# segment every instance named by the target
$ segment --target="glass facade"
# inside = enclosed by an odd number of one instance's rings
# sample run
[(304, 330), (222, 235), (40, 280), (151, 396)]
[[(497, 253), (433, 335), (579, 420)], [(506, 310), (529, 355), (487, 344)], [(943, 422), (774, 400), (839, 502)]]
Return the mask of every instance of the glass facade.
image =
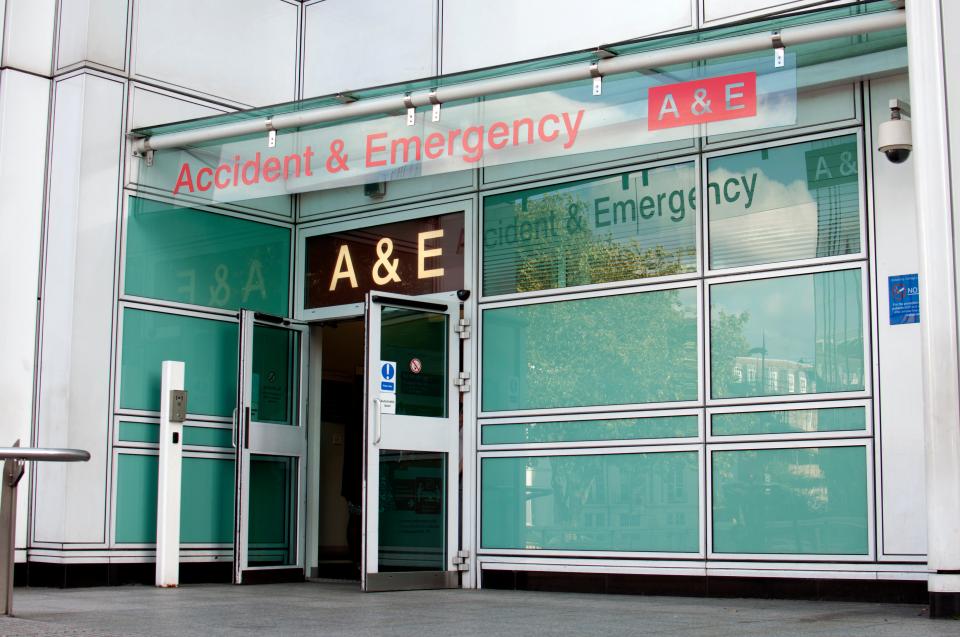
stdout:
[[(499, 191), (483, 197), (481, 278), (480, 551), (487, 554), (557, 555), (697, 553), (711, 560), (726, 556), (844, 556), (859, 561), (872, 555), (872, 413), (863, 177), (859, 133), (847, 131), (718, 151), (676, 163), (547, 185)], [(650, 201), (672, 202), (679, 211), (675, 219), (657, 214)], [(668, 416), (641, 411), (690, 406), (699, 414)], [(557, 224), (563, 210), (572, 224), (581, 226), (575, 242)], [(692, 443), (701, 451), (665, 452), (663, 445)], [(644, 204), (644, 187), (665, 191)], [(556, 455), (549, 448), (576, 447), (575, 455)], [(640, 412), (624, 417), (615, 413), (626, 405)], [(654, 461), (666, 463), (644, 478)]]
[[(187, 507), (192, 542), (219, 546), (233, 540), (232, 411), (236, 402), (237, 322), (233, 312), (243, 307), (284, 317), (358, 302), (395, 268), (398, 293), (449, 293), (460, 287), (476, 292), (463, 309), (478, 345), (463, 350), (464, 370), (473, 375), (476, 412), (448, 402), (448, 351), (426, 345), (443, 341), (451, 325), (422, 311), (384, 308), (381, 360), (398, 361), (397, 416), (441, 417), (463, 409), (462, 436), (475, 436), (479, 456), (464, 471), (461, 507), (476, 510), (477, 554), (496, 557), (720, 559), (865, 561), (876, 557), (873, 479), (874, 394), (868, 181), (860, 87), (835, 84), (814, 97), (798, 96), (794, 125), (730, 131), (713, 124), (697, 138), (603, 147), (584, 154), (488, 164), (474, 171), (429, 174), (412, 171), (323, 191), (299, 193), (287, 220), (254, 201), (211, 201), (197, 209), (138, 196), (128, 197), (119, 307), (118, 379), (112, 426), (116, 477), (115, 541), (122, 545), (154, 542), (157, 424), (160, 360), (185, 360), (192, 422), (183, 431), (193, 473), (207, 483), (189, 498), (217, 500), (215, 508)], [(452, 538), (446, 536), (448, 458), (442, 453), (383, 450), (380, 456), (380, 571), (441, 570)], [(296, 562), (298, 505), (294, 476), (303, 470), (292, 458), (262, 455), (251, 462), (250, 565), (286, 566)], [(259, 422), (290, 425), (297, 400), (296, 334), (258, 324), (253, 364), (253, 415)], [(444, 276), (422, 278), (424, 250), (442, 250)], [(609, 80), (605, 108), (629, 108), (635, 100)], [(589, 85), (556, 87), (550, 98), (589, 99)], [(797, 68), (829, 58), (828, 49), (799, 50)], [(469, 200), (461, 212), (427, 213), (428, 203)], [(379, 230), (400, 227), (395, 254), (384, 251)], [(415, 359), (424, 367), (415, 377), (404, 362)], [(849, 100), (849, 113), (832, 107)]]

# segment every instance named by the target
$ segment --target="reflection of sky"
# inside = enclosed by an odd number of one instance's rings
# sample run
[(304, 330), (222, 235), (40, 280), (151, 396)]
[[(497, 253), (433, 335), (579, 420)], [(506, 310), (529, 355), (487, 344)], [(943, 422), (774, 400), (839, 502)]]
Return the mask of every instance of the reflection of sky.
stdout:
[[(860, 333), (862, 329), (860, 304), (859, 272), (854, 270), (811, 275), (803, 275), (717, 285), (711, 288), (710, 297), (712, 310), (721, 309), (730, 314), (748, 313), (749, 318), (742, 331), (750, 347), (760, 347), (764, 341), (767, 349), (766, 357), (798, 361), (813, 362), (815, 358), (816, 340), (831, 336), (837, 341)], [(822, 324), (827, 313), (829, 317), (830, 335), (817, 331), (818, 321)]]

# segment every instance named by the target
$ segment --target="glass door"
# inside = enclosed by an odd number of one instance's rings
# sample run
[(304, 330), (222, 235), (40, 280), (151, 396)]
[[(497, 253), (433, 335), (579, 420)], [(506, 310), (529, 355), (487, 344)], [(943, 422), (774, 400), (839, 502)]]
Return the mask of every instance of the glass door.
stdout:
[(460, 579), (455, 560), (459, 546), (460, 392), (454, 381), (459, 373), (459, 338), (454, 329), (459, 317), (459, 302), (372, 292), (366, 296), (366, 433), (364, 463), (364, 537), (362, 579), (363, 591), (403, 590), (458, 587)]
[(242, 309), (240, 314), (237, 412), (234, 419), (234, 442), (237, 454), (235, 479), (236, 491), (234, 536), (234, 583), (304, 580), (304, 558), (303, 554), (306, 444), (305, 409), (305, 386), (308, 338), (306, 327), (281, 318)]

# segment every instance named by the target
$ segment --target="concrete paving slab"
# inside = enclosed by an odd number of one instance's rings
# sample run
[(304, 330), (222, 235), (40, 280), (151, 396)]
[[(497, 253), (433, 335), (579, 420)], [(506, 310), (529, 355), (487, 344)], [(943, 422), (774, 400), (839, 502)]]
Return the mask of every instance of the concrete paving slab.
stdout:
[(923, 606), (840, 602), (624, 596), (482, 590), (428, 591), (362, 594), (354, 583), (310, 583), (255, 586), (193, 585), (173, 590), (140, 586), (75, 589), (15, 589), (15, 618), (0, 618), (0, 636), (156, 637), (264, 635), (291, 636), (340, 636), (491, 637), (525, 635), (572, 636), (576, 635), (637, 636), (660, 635), (706, 637), (795, 637), (804, 636), (895, 637), (960, 637), (960, 621), (927, 619)]

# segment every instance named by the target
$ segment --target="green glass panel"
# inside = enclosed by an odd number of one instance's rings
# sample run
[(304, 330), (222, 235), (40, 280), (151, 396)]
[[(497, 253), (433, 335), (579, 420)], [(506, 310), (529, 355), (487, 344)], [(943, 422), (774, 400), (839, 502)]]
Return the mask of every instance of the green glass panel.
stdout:
[[(222, 448), (228, 448), (232, 446), (232, 430), (220, 428), (191, 426), (187, 425), (183, 430), (183, 444), (187, 446), (200, 446)], [(124, 421), (119, 423), (119, 440), (123, 442), (132, 442), (157, 444), (159, 440), (159, 425), (154, 423)]]
[(446, 453), (380, 450), (379, 468), (378, 567), (381, 572), (426, 570), (431, 571), (446, 571)]
[(716, 436), (827, 432), (836, 431), (866, 431), (866, 409), (862, 407), (845, 407), (839, 408), (784, 410), (712, 414), (711, 419), (711, 432)]
[(185, 388), (189, 393), (188, 410), (190, 414), (231, 417), (236, 401), (237, 363), (237, 324), (230, 322), (127, 308), (123, 312), (120, 403), (122, 408), (152, 411), (159, 411), (161, 364), (164, 360), (184, 361), (185, 365)]
[(481, 498), (481, 531), (483, 548), (606, 551), (673, 552), (693, 553), (699, 551), (699, 476), (697, 451), (629, 454), (487, 458), (482, 459)]
[(713, 551), (719, 553), (863, 555), (868, 553), (868, 508), (866, 447), (858, 446), (811, 448), (712, 451), (713, 517)]
[(706, 194), (709, 210), (710, 263), (712, 268), (722, 268), (808, 259), (858, 253), (860, 249), (860, 176), (858, 164), (858, 144), (856, 134), (813, 141), (712, 158), (708, 162), (708, 184)]
[[(214, 458), (184, 457), (182, 467), (181, 523), (181, 542), (203, 544), (231, 543), (233, 536), (234, 490), (234, 463), (232, 459)], [(118, 543), (154, 543), (156, 538), (158, 456), (154, 455), (119, 454), (117, 462), (116, 539)]]
[(297, 505), (297, 458), (280, 456), (252, 455), (250, 461), (249, 486), (248, 561), (251, 566), (267, 566), (290, 565), (296, 562)]
[(128, 442), (147, 443), (153, 443), (155, 444), (159, 442), (159, 425), (155, 423), (133, 422), (118, 422), (119, 432), (118, 436), (120, 441)]
[(630, 173), (496, 195), (485, 198), (483, 222), (483, 288), (485, 296), (678, 274), (696, 271), (696, 171), (692, 162)]
[(865, 362), (861, 270), (851, 269), (714, 285), (710, 287), (711, 319), (711, 393), (714, 398), (826, 393), (864, 390)]
[(134, 197), (130, 201), (126, 232), (126, 264), (124, 282), (126, 294), (226, 309), (246, 308), (281, 315), (288, 314), (290, 272), (291, 232), (288, 228), (187, 208), (177, 207), (151, 200)]
[(116, 517), (115, 535), (117, 543), (152, 543), (156, 541), (157, 486), (158, 472), (158, 457), (153, 455), (118, 454), (117, 458)]
[(300, 332), (271, 326), (255, 325), (253, 339), (252, 384), (252, 417), (254, 421), (284, 425), (297, 425), (300, 366)]
[(698, 393), (696, 295), (695, 287), (499, 308), (483, 311), (482, 402), (484, 411), (643, 403), (695, 400)]
[[(407, 415), (431, 417), (447, 417), (449, 327), (447, 315), (395, 307), (383, 306), (381, 310), (380, 360), (395, 362), (397, 367), (396, 396), (396, 415)], [(419, 365), (412, 364), (414, 360), (419, 361)]]
[(232, 441), (233, 433), (231, 429), (186, 426), (184, 429), (184, 445), (225, 448), (232, 448)]
[(564, 442), (675, 438), (697, 437), (698, 433), (698, 418), (694, 415), (681, 416), (596, 420), (497, 424), (483, 425), (482, 430), (482, 444), (510, 444)]

